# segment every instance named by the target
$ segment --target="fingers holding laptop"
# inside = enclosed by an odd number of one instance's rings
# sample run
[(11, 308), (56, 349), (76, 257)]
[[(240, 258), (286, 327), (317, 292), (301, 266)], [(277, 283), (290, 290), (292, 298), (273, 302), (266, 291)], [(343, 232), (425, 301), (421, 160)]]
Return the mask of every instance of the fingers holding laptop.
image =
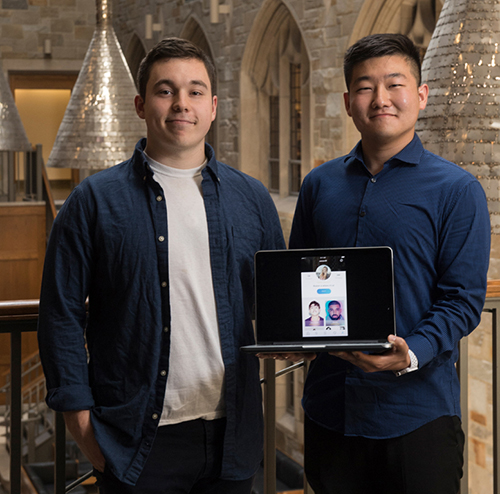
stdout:
[(398, 371), (406, 368), (411, 365), (410, 357), (408, 352), (409, 348), (406, 342), (403, 338), (393, 335), (389, 335), (388, 341), (392, 343), (392, 348), (381, 354), (367, 354), (359, 351), (347, 352), (343, 351), (337, 352), (330, 352), (330, 354), (343, 359), (359, 367), (366, 372), (391, 371)]
[(294, 362), (298, 362), (302, 360), (310, 361), (316, 358), (316, 353), (260, 353), (255, 355), (261, 359), (287, 360)]

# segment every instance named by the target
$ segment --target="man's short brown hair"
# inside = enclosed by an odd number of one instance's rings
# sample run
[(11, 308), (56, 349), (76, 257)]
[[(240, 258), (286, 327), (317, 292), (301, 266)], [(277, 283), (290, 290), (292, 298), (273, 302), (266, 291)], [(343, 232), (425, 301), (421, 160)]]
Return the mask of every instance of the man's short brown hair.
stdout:
[(141, 98), (145, 101), (147, 84), (149, 79), (152, 67), (158, 61), (178, 58), (179, 59), (195, 59), (203, 62), (207, 71), (211, 85), (212, 96), (216, 94), (216, 69), (210, 57), (200, 48), (189, 41), (181, 38), (171, 37), (162, 40), (150, 50), (140, 64), (137, 76), (137, 84)]

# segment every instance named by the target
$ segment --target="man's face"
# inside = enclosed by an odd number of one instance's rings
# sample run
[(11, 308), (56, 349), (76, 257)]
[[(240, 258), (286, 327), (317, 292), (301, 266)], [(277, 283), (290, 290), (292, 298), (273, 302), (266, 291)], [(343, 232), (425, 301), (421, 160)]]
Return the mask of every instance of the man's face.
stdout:
[(311, 304), (309, 308), (309, 312), (311, 316), (315, 316), (319, 315), (320, 311), (320, 307), (319, 306), (315, 304)]
[(329, 315), (331, 320), (337, 320), (341, 317), (342, 311), (341, 306), (337, 304), (330, 304), (328, 308)]
[(162, 157), (169, 157), (192, 151), (204, 154), (204, 139), (216, 115), (217, 97), (212, 95), (210, 81), (206, 68), (202, 61), (195, 59), (179, 59), (175, 58), (156, 62), (152, 67), (150, 75), (146, 88), (145, 102), (140, 96), (136, 96), (135, 103), (138, 116), (146, 121), (148, 142), (147, 151), (151, 158), (161, 162)]
[(363, 140), (384, 146), (395, 146), (395, 155), (413, 139), (414, 129), (420, 110), (425, 108), (427, 100), (428, 88), (425, 84), (419, 87), (410, 63), (401, 55), (394, 55), (368, 59), (354, 67), (349, 92), (344, 94), (344, 99), (347, 112), (352, 118)]

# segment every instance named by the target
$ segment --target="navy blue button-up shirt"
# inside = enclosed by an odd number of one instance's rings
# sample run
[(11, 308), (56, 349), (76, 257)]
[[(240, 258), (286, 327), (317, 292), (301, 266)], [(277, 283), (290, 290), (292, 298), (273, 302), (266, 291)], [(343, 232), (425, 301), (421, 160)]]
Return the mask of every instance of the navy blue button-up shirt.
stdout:
[[(145, 139), (138, 143), (132, 159), (92, 176), (75, 188), (56, 218), (47, 250), (40, 302), (39, 347), (48, 387), (47, 404), (56, 411), (90, 409), (95, 435), (105, 457), (107, 466), (121, 481), (132, 484), (136, 482), (150, 451), (162, 410), (168, 373), (160, 371), (169, 368), (170, 326), (168, 242), (157, 239), (176, 233), (168, 230), (163, 190), (155, 180), (143, 154)], [(252, 321), (254, 295), (253, 278), (253, 257), (256, 250), (285, 248), (276, 208), (261, 182), (215, 160), (212, 148), (206, 146), (208, 163), (202, 173), (202, 189), (208, 225), (211, 265), (225, 374), (225, 397), (227, 420), (222, 477), (228, 479), (246, 479), (254, 474), (262, 455), (262, 410), (258, 358), (239, 352), (239, 346), (254, 343)], [(88, 320), (84, 307), (89, 296)]]
[(358, 368), (333, 356), (322, 354), (312, 363), (306, 383), (303, 404), (308, 416), (323, 426), (346, 434), (377, 438), (396, 437), (412, 431), (440, 416), (460, 415), (459, 396), (460, 388), (454, 363), (458, 360), (458, 341), (470, 333), (478, 324), (484, 302), (490, 243), (490, 221), (484, 192), (478, 181), (470, 174), (459, 167), (425, 150), (416, 134), (411, 143), (385, 164), (383, 170), (373, 177), (365, 167), (360, 143), (348, 156), (328, 162), (313, 170), (305, 179), (300, 193), (290, 239), (290, 247), (297, 248), (388, 245), (394, 252), (396, 316), (397, 334), (404, 338), (419, 360), (419, 370), (396, 378), (393, 372), (365, 373)]

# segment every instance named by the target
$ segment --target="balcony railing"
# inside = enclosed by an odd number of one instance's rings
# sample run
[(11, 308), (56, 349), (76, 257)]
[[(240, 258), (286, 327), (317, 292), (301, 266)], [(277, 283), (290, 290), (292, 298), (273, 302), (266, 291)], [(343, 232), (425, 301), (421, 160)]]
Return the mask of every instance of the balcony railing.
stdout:
[[(22, 346), (21, 337), (23, 332), (35, 331), (38, 317), (38, 300), (0, 302), (0, 333), (10, 334), (11, 343), (10, 404), (10, 493), (21, 493), (22, 449), (23, 383)], [(288, 367), (276, 373), (274, 360), (265, 360), (263, 381), (265, 434), (264, 453), (264, 493), (269, 494), (276, 492), (276, 466), (275, 462), (276, 440), (275, 430), (276, 426), (276, 378), (304, 367), (303, 361)], [(499, 437), (500, 415), (500, 363), (498, 359), (500, 352), (500, 340), (497, 336), (497, 316), (500, 310), (500, 282), (488, 282), (488, 294), (484, 310), (492, 315), (493, 374), (492, 378), (493, 396), (493, 492), (500, 493), (500, 444)], [(65, 426), (62, 414), (56, 412), (54, 423), (55, 440), (54, 477), (54, 494), (64, 494), (90, 476), (91, 471), (72, 485), (65, 486), (65, 467), (66, 463), (65, 444)], [(460, 346), (460, 358), (457, 368), (461, 382), (461, 401), (463, 413), (462, 424), (467, 439), (469, 429), (468, 412), (468, 362), (467, 339), (462, 339)], [(461, 482), (460, 494), (469, 494), (468, 462), (468, 441), (466, 441), (464, 455), (464, 476)], [(312, 493), (305, 484), (305, 494)]]

